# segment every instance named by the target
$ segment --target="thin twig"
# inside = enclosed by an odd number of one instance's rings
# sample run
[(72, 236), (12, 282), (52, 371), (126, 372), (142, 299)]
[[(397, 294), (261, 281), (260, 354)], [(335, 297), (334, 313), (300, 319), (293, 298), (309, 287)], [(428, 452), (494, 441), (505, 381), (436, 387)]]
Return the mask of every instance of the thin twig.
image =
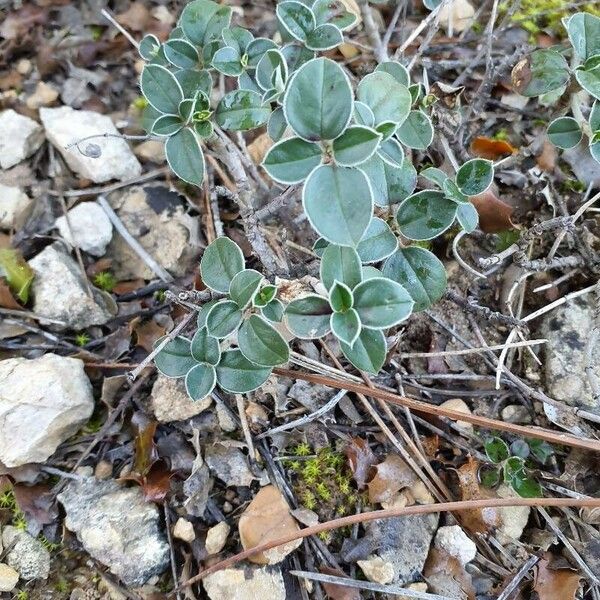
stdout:
[(450, 356), (454, 356), (465, 355), (473, 353), (477, 353), (486, 352), (490, 350), (494, 351), (499, 350), (503, 350), (507, 346), (514, 348), (537, 345), (547, 343), (547, 339), (537, 339), (533, 340), (529, 340), (507, 344), (474, 348), (462, 350), (453, 350), (449, 351), (400, 353), (400, 358), (424, 358)]
[(127, 39), (136, 49), (139, 49), (139, 44), (133, 37), (111, 14), (108, 10), (102, 8), (101, 14), (117, 28)]
[(528, 559), (518, 571), (507, 586), (504, 589), (498, 597), (497, 600), (507, 600), (518, 586), (522, 580), (532, 568), (540, 559), (540, 557), (533, 555)]

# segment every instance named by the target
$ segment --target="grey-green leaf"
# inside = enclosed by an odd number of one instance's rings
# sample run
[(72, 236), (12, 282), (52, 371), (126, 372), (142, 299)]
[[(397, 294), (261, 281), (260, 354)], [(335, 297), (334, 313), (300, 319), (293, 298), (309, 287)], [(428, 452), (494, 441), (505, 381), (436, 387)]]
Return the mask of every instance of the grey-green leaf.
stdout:
[(362, 238), (370, 222), (373, 210), (373, 200), (370, 185), (364, 173), (356, 168), (349, 168), (330, 165), (322, 165), (313, 170), (306, 181), (303, 191), (303, 204), (305, 212), (312, 226), (318, 234), (332, 243), (356, 247)]
[(269, 117), (271, 111), (269, 105), (264, 105), (259, 94), (246, 90), (236, 90), (225, 95), (219, 103), (215, 112), (215, 117), (218, 125), (227, 130), (243, 131), (258, 127), (266, 123)]
[(377, 217), (373, 217), (365, 234), (358, 245), (356, 249), (360, 258), (363, 263), (372, 263), (381, 261), (391, 255), (397, 249), (397, 239), (390, 227), (385, 221)]
[(382, 272), (384, 276), (403, 285), (415, 302), (413, 311), (421, 311), (430, 307), (444, 295), (447, 283), (446, 271), (442, 262), (431, 251), (415, 246), (399, 249), (386, 260), (382, 268)]
[(600, 131), (600, 101), (596, 100), (593, 105), (589, 117), (589, 124), (592, 132), (594, 133)]
[(474, 205), (468, 202), (458, 204), (456, 217), (463, 230), (467, 233), (471, 233), (477, 228), (479, 221), (479, 216), (477, 210)]
[(347, 246), (342, 246), (334, 244), (330, 244), (323, 250), (320, 268), (320, 277), (323, 284), (328, 291), (336, 280), (352, 289), (361, 282), (361, 263), (359, 255), (355, 249)]
[(318, 58), (309, 61), (299, 69), (289, 83), (283, 102), (284, 112), (289, 125), (297, 135), (308, 141), (333, 140), (343, 132), (348, 124), (352, 113), (352, 93), (349, 81), (342, 68), (332, 60), (325, 58)]
[(308, 35), (305, 41), (306, 47), (312, 50), (321, 51), (332, 49), (343, 43), (343, 36), (340, 30), (335, 25), (328, 23), (319, 26), (311, 32)]
[(313, 13), (307, 6), (300, 2), (293, 0), (278, 3), (276, 10), (277, 17), (281, 23), (291, 36), (300, 41), (305, 42), (308, 36), (316, 27), (316, 22)]
[(206, 327), (209, 335), (219, 339), (225, 338), (232, 334), (239, 326), (243, 316), (242, 312), (236, 303), (230, 300), (223, 300), (216, 303), (209, 312), (206, 319)]
[(270, 302), (260, 309), (262, 315), (268, 320), (272, 322), (281, 322), (284, 314), (284, 307), (282, 303), (279, 299), (275, 298)]
[(354, 307), (357, 312), (364, 327), (376, 329), (384, 329), (397, 324), (406, 319), (411, 314), (414, 302), (406, 289), (398, 282), (385, 278), (375, 278), (364, 281), (353, 290), (354, 302)]
[(382, 160), (392, 167), (397, 168), (402, 168), (404, 161), (405, 154), (401, 145), (395, 138), (390, 138), (380, 144), (377, 153)]
[(338, 312), (331, 315), (331, 329), (333, 333), (340, 341), (352, 346), (360, 334), (361, 326), (360, 319), (355, 309), (350, 309), (344, 313)]
[(228, 26), (231, 18), (231, 7), (220, 5), (210, 0), (194, 0), (187, 4), (181, 14), (179, 23), (188, 39), (197, 46), (203, 47), (209, 43), (221, 37), (222, 30)]
[(335, 312), (345, 312), (351, 308), (353, 304), (353, 297), (352, 292), (349, 287), (336, 280), (329, 291), (329, 299), (331, 307)]
[(138, 51), (140, 55), (144, 60), (149, 61), (153, 59), (156, 55), (160, 49), (161, 45), (159, 39), (155, 35), (151, 34), (146, 34), (140, 42), (139, 46)]
[(228, 293), (233, 279), (239, 272), (243, 270), (245, 263), (242, 251), (237, 244), (227, 237), (222, 236), (213, 241), (205, 250), (200, 263), (200, 270), (203, 282), (209, 287), (217, 292)]
[(439, 168), (433, 167), (428, 167), (420, 172), (420, 176), (435, 184), (442, 189), (444, 189), (445, 183), (449, 178), (447, 174)]
[(199, 63), (199, 56), (195, 47), (189, 42), (183, 39), (169, 39), (163, 46), (164, 53), (169, 62), (176, 67), (184, 69), (191, 69), (197, 67)]
[(177, 114), (179, 104), (183, 99), (183, 93), (182, 89), (174, 75), (166, 68), (161, 65), (150, 64), (145, 66), (142, 72), (140, 80), (140, 84), (142, 92), (150, 104), (157, 110), (162, 113), (169, 114)]
[(457, 204), (446, 198), (443, 192), (424, 190), (409, 197), (401, 203), (396, 216), (402, 234), (409, 239), (418, 240), (427, 240), (432, 239), (442, 233), (451, 226), (456, 216)]
[(212, 61), (213, 67), (223, 74), (230, 76), (238, 76), (242, 73), (244, 69), (241, 63), (241, 57), (238, 49), (228, 46), (219, 49), (214, 55)]
[(556, 146), (562, 149), (566, 149), (571, 148), (579, 144), (583, 135), (580, 127), (576, 119), (569, 117), (560, 117), (551, 122), (547, 130), (547, 133), (551, 142)]
[(427, 115), (419, 110), (412, 110), (406, 119), (397, 130), (396, 134), (399, 140), (406, 146), (410, 148), (424, 150), (433, 142), (434, 131), (431, 121)]
[(352, 126), (347, 128), (341, 136), (334, 140), (333, 145), (333, 153), (335, 161), (340, 165), (349, 167), (359, 165), (369, 159), (374, 153), (379, 145), (382, 136), (374, 130), (363, 126)]
[(188, 396), (194, 401), (198, 401), (207, 397), (213, 390), (216, 384), (216, 374), (215, 367), (209, 364), (197, 364), (186, 374), (185, 381), (185, 385)]
[(243, 355), (250, 361), (258, 365), (263, 366), (270, 367), (286, 363), (289, 359), (289, 349), (286, 342), (278, 331), (273, 326), (260, 316), (253, 314), (243, 323), (238, 332), (238, 346)]
[(363, 329), (352, 346), (342, 342), (340, 344), (341, 349), (345, 357), (358, 369), (372, 374), (376, 374), (380, 371), (384, 364), (387, 352), (385, 337), (382, 331), (378, 330)]
[(152, 134), (160, 136), (171, 136), (178, 132), (183, 126), (181, 119), (178, 115), (162, 115), (156, 119), (152, 127)]
[(257, 291), (259, 290), (263, 277), (260, 273), (252, 269), (245, 269), (234, 276), (231, 282), (229, 291), (230, 297), (239, 307), (243, 309), (250, 305)]
[(599, 59), (597, 62), (595, 60), (593, 66), (588, 68), (587, 63), (584, 69), (580, 68), (575, 71), (575, 76), (578, 82), (581, 86), (583, 88), (596, 99), (600, 99), (600, 98), (600, 56), (595, 58)]
[(273, 49), (266, 51), (258, 63), (256, 68), (255, 77), (258, 84), (263, 90), (270, 90), (275, 85), (274, 74), (278, 69), (283, 82), (287, 81), (288, 71), (287, 65), (284, 56), (279, 50)]
[(456, 173), (455, 182), (461, 192), (467, 196), (474, 196), (482, 193), (491, 185), (494, 175), (493, 163), (488, 160), (477, 158), (468, 161), (461, 166)]
[(330, 316), (332, 312), (331, 308), (327, 299), (315, 294), (311, 294), (299, 299), (294, 300), (289, 303), (285, 310), (285, 317), (288, 328), (296, 337), (303, 339), (313, 339), (322, 337), (330, 331)]
[(400, 202), (408, 197), (414, 191), (417, 181), (417, 174), (414, 167), (408, 158), (404, 159), (401, 167), (395, 167), (384, 160), (377, 154), (360, 166), (367, 176), (369, 180), (373, 194), (374, 203), (378, 206), (388, 206)]
[(346, 6), (342, 0), (316, 0), (312, 5), (311, 9), (315, 17), (317, 25), (321, 25), (327, 23), (334, 25), (342, 31), (352, 26), (357, 20), (356, 15), (348, 11)]
[(169, 165), (172, 171), (182, 180), (200, 187), (204, 178), (205, 167), (203, 154), (199, 139), (191, 129), (187, 128), (183, 128), (174, 135), (170, 136), (167, 140), (165, 146), (165, 154)]
[(225, 390), (232, 393), (246, 393), (254, 390), (260, 387), (268, 378), (271, 373), (271, 368), (266, 368), (254, 364), (244, 357), (240, 350), (231, 350), (223, 353), (221, 360), (217, 366), (216, 370), (217, 380), (218, 384)]
[(305, 140), (299, 137), (292, 137), (283, 140), (272, 146), (268, 151), (263, 161), (262, 165), (272, 179), (282, 183), (290, 184), (299, 183), (305, 180), (314, 168), (320, 164), (322, 159), (322, 151), (319, 145)]
[(273, 111), (269, 117), (267, 125), (267, 132), (268, 134), (274, 142), (278, 142), (283, 136), (287, 128), (287, 122), (282, 107), (278, 107)]
[(360, 82), (357, 89), (357, 97), (359, 101), (363, 102), (370, 107), (374, 114), (376, 125), (389, 120), (399, 125), (406, 119), (410, 111), (412, 100), (408, 88), (400, 83), (391, 75), (383, 71), (376, 71), (365, 76)]
[(593, 56), (600, 54), (600, 18), (587, 12), (580, 12), (567, 19), (566, 26), (570, 41), (577, 55), (584, 61)]
[(516, 92), (527, 97), (539, 96), (562, 87), (568, 82), (570, 75), (568, 64), (563, 55), (554, 50), (540, 48), (518, 62), (512, 70), (512, 83)]
[(391, 75), (397, 82), (406, 87), (410, 86), (410, 76), (407, 69), (400, 63), (396, 61), (385, 61), (378, 64), (375, 71), (385, 72)]
[[(158, 370), (164, 375), (171, 378), (176, 378), (183, 377), (196, 363), (191, 354), (190, 341), (182, 336), (178, 336), (168, 342), (154, 358), (155, 364)], [(154, 348), (157, 348), (166, 338), (161, 336), (154, 344)]]
[(211, 365), (215, 365), (219, 362), (221, 354), (220, 345), (217, 339), (209, 335), (208, 331), (206, 327), (201, 327), (196, 332), (191, 341), (191, 352), (192, 356), (196, 361), (206, 363)]
[(375, 124), (375, 119), (372, 111), (365, 103), (358, 101), (354, 101), (353, 115), (354, 121), (359, 125), (361, 125), (372, 128)]

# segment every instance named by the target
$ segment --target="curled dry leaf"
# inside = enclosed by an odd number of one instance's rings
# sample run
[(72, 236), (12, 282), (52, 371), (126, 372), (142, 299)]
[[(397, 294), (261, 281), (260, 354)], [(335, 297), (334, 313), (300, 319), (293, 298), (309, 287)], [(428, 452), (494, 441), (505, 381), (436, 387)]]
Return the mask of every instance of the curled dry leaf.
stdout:
[(459, 600), (475, 600), (475, 590), (472, 581), (471, 575), (467, 573), (460, 561), (443, 550), (435, 548), (431, 548), (425, 565), (423, 570), (423, 574), (427, 581), (431, 592)]
[(579, 583), (581, 576), (575, 571), (569, 568), (563, 568), (556, 563), (555, 558), (550, 553), (546, 553), (536, 566), (533, 589), (538, 594), (539, 600), (574, 600), (579, 587)]
[(470, 200), (477, 210), (479, 217), (479, 225), (482, 231), (486, 233), (497, 233), (509, 229), (513, 229), (514, 225), (511, 220), (513, 209), (512, 207), (500, 199), (492, 191), (488, 190), (481, 194), (470, 198)]
[(345, 447), (344, 451), (349, 463), (349, 466), (359, 489), (364, 489), (368, 480), (372, 478), (372, 470), (377, 461), (375, 456), (371, 450), (367, 441), (360, 438), (352, 438), (349, 444)]
[(416, 477), (410, 468), (402, 458), (395, 454), (390, 454), (383, 462), (375, 466), (376, 471), (374, 476), (368, 484), (369, 499), (371, 503), (376, 503), (391, 502), (395, 496), (402, 488), (410, 486), (416, 479)]
[[(268, 485), (260, 490), (241, 516), (238, 524), (241, 543), (245, 551), (261, 544), (281, 537), (299, 529), (298, 525), (290, 513), (289, 506), (280, 491), (274, 485)], [(299, 539), (252, 556), (247, 559), (257, 564), (276, 564), (301, 544), (303, 540)]]
[(483, 136), (480, 136), (473, 139), (470, 146), (471, 153), (478, 157), (493, 160), (505, 157), (517, 152), (517, 149), (508, 142), (504, 140), (497, 140)]

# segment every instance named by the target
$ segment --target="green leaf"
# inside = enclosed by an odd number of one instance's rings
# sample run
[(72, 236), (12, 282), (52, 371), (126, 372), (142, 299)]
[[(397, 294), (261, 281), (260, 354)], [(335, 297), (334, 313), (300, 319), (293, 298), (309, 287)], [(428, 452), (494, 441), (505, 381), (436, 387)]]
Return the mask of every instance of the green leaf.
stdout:
[(490, 461), (496, 464), (502, 463), (509, 458), (510, 454), (508, 446), (501, 438), (496, 437), (492, 437), (484, 442), (484, 448), (487, 456)]
[(330, 290), (336, 280), (352, 289), (361, 282), (361, 264), (359, 256), (355, 249), (347, 246), (342, 246), (334, 244), (330, 244), (323, 250), (320, 268), (320, 277), (323, 284), (327, 290)]
[(383, 141), (390, 139), (394, 134), (398, 126), (397, 122), (389, 121), (384, 121), (378, 124), (377, 124), (375, 128), (382, 136)]
[(391, 138), (381, 143), (377, 153), (380, 158), (389, 165), (394, 168), (401, 169), (404, 162), (404, 151), (400, 143), (395, 138)]
[(525, 460), (529, 457), (530, 453), (530, 449), (528, 444), (524, 440), (518, 439), (513, 441), (510, 445), (510, 453), (514, 456), (520, 457)]
[(214, 55), (212, 61), (213, 67), (223, 74), (230, 76), (238, 76), (243, 72), (244, 68), (241, 62), (241, 57), (238, 49), (228, 46), (219, 49)]
[(275, 143), (283, 137), (287, 128), (287, 122), (282, 107), (278, 107), (273, 111), (269, 117), (267, 125), (267, 133)]
[(570, 41), (577, 55), (584, 61), (593, 56), (600, 54), (600, 18), (584, 11), (575, 14), (566, 21), (566, 27)]
[(332, 243), (355, 247), (361, 240), (370, 222), (373, 210), (373, 201), (370, 185), (364, 173), (356, 168), (349, 168), (330, 165), (321, 165), (312, 171), (305, 183), (303, 191), (303, 207), (311, 225), (319, 235)]
[(519, 496), (527, 498), (542, 497), (543, 495), (543, 490), (539, 482), (529, 475), (525, 474), (520, 474), (515, 476), (510, 483), (511, 486)]
[(253, 314), (243, 323), (238, 332), (238, 346), (243, 355), (251, 362), (261, 366), (270, 367), (286, 363), (289, 359), (289, 349), (287, 344), (283, 337), (275, 330), (273, 326), (260, 316)]
[(351, 308), (353, 304), (353, 297), (352, 292), (348, 286), (336, 280), (329, 291), (329, 299), (331, 307), (335, 312), (345, 312)]
[(222, 37), (225, 44), (238, 50), (240, 55), (245, 53), (250, 45), (254, 40), (253, 34), (242, 27), (236, 27), (224, 29), (222, 32)]
[(390, 256), (397, 249), (397, 241), (396, 237), (387, 223), (383, 220), (377, 217), (373, 217), (368, 228), (356, 249), (362, 263), (369, 263), (378, 262)]
[(583, 136), (581, 129), (576, 119), (569, 117), (560, 117), (551, 122), (547, 130), (547, 133), (551, 142), (556, 146), (562, 149), (566, 149), (571, 148), (579, 144)]
[(185, 98), (193, 98), (199, 90), (208, 97), (212, 89), (213, 84), (211, 74), (206, 70), (199, 71), (195, 70), (184, 69), (173, 73), (179, 83), (183, 91)]
[(207, 314), (206, 321), (206, 327), (209, 335), (219, 339), (225, 338), (233, 333), (239, 326), (244, 315), (236, 303), (230, 300), (221, 300), (214, 305)]
[(141, 125), (148, 135), (152, 135), (152, 130), (155, 122), (163, 113), (159, 112), (153, 107), (148, 103), (144, 108), (142, 112), (141, 121)]
[(281, 2), (276, 6), (276, 14), (280, 22), (288, 33), (294, 38), (302, 42), (306, 41), (309, 34), (315, 29), (316, 25), (315, 17), (310, 9), (300, 2), (293, 0), (287, 1)]
[(191, 355), (196, 361), (209, 364), (215, 366), (219, 361), (221, 356), (220, 345), (217, 339), (209, 335), (206, 327), (201, 327), (196, 332), (191, 341)]
[(384, 276), (403, 285), (415, 303), (413, 310), (415, 312), (424, 310), (430, 307), (442, 298), (446, 290), (447, 281), (446, 272), (443, 264), (431, 251), (415, 246), (399, 249), (386, 260), (382, 268), (382, 272)]
[(381, 158), (378, 153), (360, 166), (361, 170), (366, 174), (369, 180), (373, 194), (374, 203), (378, 206), (388, 206), (403, 201), (414, 191), (417, 181), (417, 173), (411, 162), (406, 158), (402, 163), (402, 167), (394, 167), (386, 161)]
[(334, 24), (324, 24), (319, 26), (307, 35), (305, 43), (307, 48), (317, 51), (324, 51), (332, 49), (343, 43), (343, 36), (340, 30)]
[(406, 119), (397, 130), (396, 134), (401, 143), (410, 148), (424, 150), (432, 143), (434, 134), (432, 123), (428, 116), (420, 110), (412, 110)]
[(443, 192), (424, 190), (409, 197), (401, 203), (396, 216), (402, 234), (406, 237), (413, 240), (428, 240), (438, 236), (451, 226), (455, 218), (458, 205), (445, 197)]
[(377, 72), (384, 72), (390, 74), (397, 82), (406, 87), (410, 86), (410, 76), (408, 70), (400, 63), (396, 61), (385, 61), (378, 64), (375, 70)]
[(332, 312), (329, 302), (327, 299), (315, 294), (311, 294), (302, 298), (291, 301), (285, 309), (285, 318), (288, 329), (297, 337), (303, 339), (313, 339), (322, 337), (330, 331), (330, 316)]
[(364, 103), (359, 101), (354, 101), (353, 115), (354, 121), (359, 125), (360, 125), (372, 128), (375, 124), (375, 118), (373, 113), (371, 109)]
[(246, 359), (238, 349), (224, 352), (220, 361), (216, 369), (217, 381), (221, 388), (231, 393), (246, 393), (254, 390), (260, 387), (268, 378), (271, 373), (271, 368), (267, 368), (256, 365)]
[(469, 202), (458, 204), (456, 217), (463, 230), (467, 233), (472, 233), (477, 228), (479, 221), (479, 215), (474, 205)]
[(560, 88), (567, 84), (570, 74), (568, 64), (564, 57), (558, 51), (547, 49), (537, 50), (516, 64), (512, 72), (512, 84), (516, 92), (527, 97), (539, 96)]
[(256, 68), (255, 78), (259, 86), (264, 90), (269, 90), (275, 86), (275, 75), (278, 70), (283, 83), (287, 82), (288, 74), (288, 68), (284, 56), (279, 50), (271, 49), (266, 52), (260, 60)]
[(469, 203), (469, 197), (462, 193), (456, 184), (455, 181), (448, 177), (443, 182), (443, 186), (442, 188), (447, 198), (459, 204)]
[(363, 102), (370, 107), (374, 114), (376, 124), (389, 121), (399, 125), (407, 118), (412, 103), (410, 93), (405, 85), (400, 84), (392, 75), (383, 71), (376, 71), (365, 76), (360, 82), (357, 88), (357, 97), (359, 101)]
[(246, 52), (248, 59), (248, 68), (256, 67), (263, 55), (270, 49), (277, 49), (277, 44), (271, 40), (266, 38), (260, 38), (260, 37), (253, 40), (248, 46)]
[(482, 193), (491, 185), (494, 175), (493, 163), (488, 160), (478, 158), (467, 161), (459, 168), (456, 174), (455, 181), (460, 191), (467, 196), (474, 196)]
[(592, 132), (596, 132), (600, 131), (600, 101), (596, 100), (593, 105), (589, 117), (589, 124)]
[(196, 45), (202, 47), (215, 40), (221, 38), (222, 31), (229, 26), (231, 18), (231, 8), (208, 0), (193, 0), (186, 5), (181, 14), (179, 24), (182, 28), (187, 38)]
[(214, 131), (212, 123), (209, 121), (198, 122), (194, 123), (193, 128), (197, 135), (204, 139), (208, 139), (213, 136)]
[(494, 488), (500, 483), (501, 479), (501, 472), (499, 468), (484, 464), (480, 466), (478, 474), (479, 480), (481, 481), (482, 485), (488, 488)]
[(577, 69), (575, 72), (575, 76), (579, 84), (583, 88), (596, 99), (600, 99), (600, 63), (596, 63), (593, 68)]
[(357, 20), (356, 15), (348, 11), (345, 4), (340, 0), (316, 0), (311, 8), (316, 20), (317, 25), (321, 25), (328, 23), (334, 25), (342, 31), (354, 25)]
[(377, 374), (381, 369), (385, 361), (387, 350), (385, 338), (383, 331), (367, 329), (363, 329), (352, 346), (340, 341), (341, 349), (345, 357), (358, 369), (371, 374)]
[(276, 285), (271, 284), (267, 284), (260, 289), (258, 293), (254, 295), (253, 302), (253, 306), (260, 308), (264, 307), (271, 302), (272, 302), (276, 295), (278, 289)]
[[(24, 259), (20, 251), (12, 248), (0, 248), (0, 277), (4, 277), (11, 291), (22, 304), (26, 304), (29, 298), (30, 289), (36, 273)], [(0, 199), (0, 207), (2, 202)]]
[(263, 161), (262, 166), (272, 179), (281, 183), (292, 184), (299, 183), (305, 180), (312, 171), (322, 162), (322, 151), (319, 145), (297, 137), (291, 137), (278, 142), (269, 149)]
[(263, 307), (260, 310), (262, 315), (268, 320), (272, 322), (281, 323), (284, 313), (284, 307), (281, 301), (275, 298)]
[(377, 148), (381, 139), (381, 135), (372, 129), (362, 126), (350, 126), (333, 143), (333, 155), (336, 162), (340, 165), (348, 167), (359, 165), (367, 160), (373, 155)]
[(364, 281), (375, 278), (378, 278), (383, 276), (382, 272), (378, 269), (370, 265), (362, 266), (362, 276)]
[(229, 291), (230, 297), (242, 310), (250, 305), (263, 280), (263, 276), (255, 270), (251, 269), (245, 269), (234, 276), (231, 282)]
[(191, 69), (198, 66), (200, 58), (196, 49), (191, 43), (183, 39), (170, 39), (162, 46), (166, 57), (169, 62), (176, 67), (184, 69)]
[(222, 236), (213, 241), (205, 250), (201, 259), (200, 266), (200, 271), (203, 283), (213, 290), (223, 293), (228, 293), (232, 281), (235, 276), (244, 269), (245, 262), (242, 251), (237, 244), (227, 237)]
[(297, 135), (308, 141), (331, 140), (336, 139), (346, 128), (352, 115), (352, 91), (347, 76), (338, 64), (328, 58), (317, 58), (306, 63), (295, 73), (288, 86), (283, 103), (283, 107), (287, 122)]
[(445, 189), (444, 188), (446, 181), (450, 179), (446, 173), (440, 169), (433, 167), (428, 167), (420, 172), (420, 176), (424, 177), (424, 178), (440, 187), (441, 189)]
[(197, 319), (197, 327), (200, 329), (206, 326), (206, 319), (207, 315), (212, 307), (219, 301), (214, 299), (209, 301), (202, 305), (198, 312)]
[(204, 178), (205, 167), (203, 154), (199, 139), (193, 131), (188, 128), (184, 128), (174, 135), (168, 138), (165, 145), (165, 155), (170, 168), (179, 178), (188, 183), (200, 186)]
[(293, 44), (289, 44), (280, 49), (285, 58), (290, 72), (295, 72), (302, 66), (311, 60), (315, 58), (315, 52), (307, 48), (303, 45)]
[(333, 334), (342, 342), (350, 346), (351, 347), (357, 339), (361, 330), (361, 323), (357, 312), (353, 309), (350, 309), (345, 312), (337, 312), (332, 314), (330, 324)]
[(178, 115), (163, 115), (158, 117), (152, 126), (152, 134), (160, 136), (171, 136), (178, 132), (183, 126), (181, 119)]
[(596, 161), (596, 162), (600, 163), (600, 142), (595, 142), (589, 145), (589, 150), (591, 155)]
[[(190, 341), (182, 336), (178, 336), (168, 342), (155, 357), (154, 360), (156, 367), (162, 374), (170, 378), (177, 378), (185, 376), (190, 369), (197, 364), (191, 354)], [(163, 342), (166, 336), (157, 339), (154, 345), (154, 350)]]
[(399, 323), (407, 318), (412, 312), (414, 302), (407, 291), (401, 284), (386, 278), (373, 278), (359, 284), (353, 291), (355, 310), (359, 313), (360, 320), (364, 327), (376, 329), (385, 329)]
[(140, 84), (142, 92), (145, 97), (152, 106), (161, 113), (172, 114), (177, 114), (179, 104), (183, 99), (183, 93), (182, 89), (174, 75), (165, 67), (158, 65), (149, 64), (143, 68), (140, 80)]
[(251, 91), (243, 90), (236, 90), (225, 95), (218, 104), (215, 114), (216, 121), (219, 126), (226, 130), (244, 131), (258, 127), (266, 123), (271, 111), (269, 105), (264, 105), (259, 94)]
[(197, 364), (188, 371), (185, 378), (185, 385), (188, 396), (194, 401), (198, 401), (207, 397), (213, 390), (216, 384), (216, 374), (215, 367), (209, 364)]
[(531, 452), (536, 459), (542, 464), (546, 464), (548, 460), (554, 453), (554, 449), (552, 445), (542, 440), (538, 439), (532, 439), (528, 441)]
[(149, 61), (155, 58), (161, 47), (161, 44), (159, 40), (155, 35), (151, 34), (146, 34), (140, 42), (139, 46), (138, 51), (140, 55), (144, 60)]

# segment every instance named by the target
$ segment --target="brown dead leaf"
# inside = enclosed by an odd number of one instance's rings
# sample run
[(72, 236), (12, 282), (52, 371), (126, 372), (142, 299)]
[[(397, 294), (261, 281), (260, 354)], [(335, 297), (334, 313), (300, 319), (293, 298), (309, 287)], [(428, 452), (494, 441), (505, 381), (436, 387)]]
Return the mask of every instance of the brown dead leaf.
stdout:
[(268, 150), (273, 146), (273, 142), (268, 133), (263, 133), (253, 140), (248, 146), (248, 152), (250, 156), (255, 164), (261, 164)]
[[(321, 583), (322, 587), (330, 600), (361, 600), (360, 590), (342, 585), (330, 583)], [(340, 577), (346, 577), (345, 573), (339, 569), (333, 568), (326, 566), (319, 567), (319, 571), (324, 574)]]
[(134, 445), (134, 463), (132, 472), (138, 476), (143, 477), (148, 474), (152, 466), (158, 459), (158, 452), (154, 441), (154, 437), (158, 423), (149, 419), (140, 412), (135, 412), (131, 421), (136, 430)]
[(433, 593), (453, 598), (457, 600), (475, 600), (475, 590), (473, 585), (471, 576), (465, 569), (459, 560), (442, 550), (432, 547), (423, 570), (423, 574), (429, 585), (429, 590)]
[[(238, 524), (240, 539), (244, 550), (250, 549), (270, 540), (274, 540), (299, 529), (298, 525), (290, 513), (289, 506), (280, 491), (274, 485), (268, 485), (260, 490), (241, 516)], [(299, 539), (252, 556), (247, 559), (257, 564), (274, 564), (281, 561), (284, 557), (295, 549), (303, 542)]]
[(537, 165), (543, 172), (552, 173), (555, 169), (558, 157), (558, 152), (556, 147), (547, 139), (545, 139), (542, 146), (542, 151), (536, 158)]
[(151, 17), (150, 12), (143, 2), (132, 2), (126, 11), (117, 15), (116, 20), (126, 28), (136, 32), (146, 31)]
[(416, 476), (404, 460), (396, 454), (390, 454), (383, 462), (375, 466), (376, 473), (368, 484), (369, 496), (370, 503), (376, 503), (391, 502), (398, 492), (403, 488), (412, 485), (416, 480)]
[(569, 568), (552, 568), (556, 558), (551, 554), (547, 552), (537, 564), (535, 568), (533, 590), (538, 594), (539, 600), (574, 600), (579, 587), (579, 582), (581, 578), (578, 572), (574, 571)]
[(151, 352), (155, 341), (166, 334), (165, 328), (156, 323), (153, 319), (152, 319), (143, 323), (137, 322), (131, 324), (132, 331), (136, 336), (136, 345), (144, 348), (147, 352)]
[(160, 503), (165, 499), (170, 489), (170, 482), (172, 475), (163, 461), (159, 461), (153, 465), (150, 471), (144, 479), (141, 485), (144, 496), (147, 501)]
[(0, 278), (0, 307), (4, 308), (15, 309), (22, 309), (22, 306), (17, 302), (12, 293), (7, 283), (5, 278)]
[(513, 209), (512, 207), (500, 199), (492, 191), (488, 190), (481, 194), (470, 198), (470, 200), (477, 210), (479, 217), (479, 227), (486, 233), (496, 233), (509, 229), (513, 229), (514, 225), (511, 220)]
[(517, 149), (508, 142), (503, 140), (497, 140), (483, 136), (480, 136), (473, 139), (470, 146), (471, 153), (478, 157), (491, 160), (495, 160), (512, 154), (517, 152)]
[(372, 467), (376, 464), (377, 460), (370, 448), (367, 441), (360, 438), (352, 438), (349, 444), (345, 447), (344, 452), (348, 460), (351, 471), (359, 489), (365, 489), (367, 481), (371, 479), (373, 475)]

